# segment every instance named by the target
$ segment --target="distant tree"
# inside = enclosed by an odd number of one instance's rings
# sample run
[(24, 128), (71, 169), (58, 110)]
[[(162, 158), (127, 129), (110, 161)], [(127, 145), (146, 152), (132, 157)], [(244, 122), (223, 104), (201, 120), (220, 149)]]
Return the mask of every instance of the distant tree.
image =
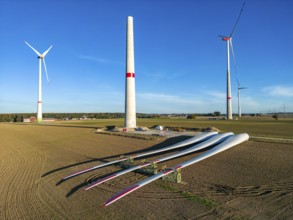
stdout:
[(191, 114), (187, 116), (187, 119), (196, 119), (196, 115), (195, 114)]
[(279, 117), (277, 113), (273, 115), (272, 118), (275, 118), (273, 119), (278, 120)]
[(220, 111), (215, 111), (214, 114), (214, 116), (220, 116), (221, 115)]

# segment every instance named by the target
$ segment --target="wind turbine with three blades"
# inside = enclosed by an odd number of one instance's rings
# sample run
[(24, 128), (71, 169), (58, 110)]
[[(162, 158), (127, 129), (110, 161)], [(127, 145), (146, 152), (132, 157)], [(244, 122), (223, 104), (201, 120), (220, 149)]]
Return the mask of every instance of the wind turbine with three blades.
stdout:
[(45, 68), (46, 77), (49, 84), (49, 80), (46, 66), (45, 59), (44, 59), (47, 54), (52, 47), (52, 45), (42, 54), (40, 53), (35, 49), (28, 43), (25, 41), (26, 44), (38, 55), (39, 63), (39, 77), (38, 81), (39, 85), (38, 90), (38, 101), (37, 118), (37, 122), (40, 123), (42, 122), (42, 62), (43, 60), (44, 70)]
[(244, 1), (243, 5), (237, 20), (232, 31), (230, 35), (228, 36), (219, 35), (222, 39), (222, 40), (227, 42), (227, 119), (229, 120), (233, 119), (232, 114), (232, 100), (231, 89), (230, 70), (230, 46), (233, 54), (234, 55), (232, 43), (232, 37), (234, 33), (240, 19), (246, 1)]

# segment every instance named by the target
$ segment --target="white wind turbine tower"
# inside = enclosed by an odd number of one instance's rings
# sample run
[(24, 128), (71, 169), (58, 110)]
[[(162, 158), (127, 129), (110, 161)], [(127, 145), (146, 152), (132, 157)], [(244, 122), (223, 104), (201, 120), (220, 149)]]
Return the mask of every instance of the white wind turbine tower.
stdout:
[(125, 118), (124, 127), (127, 129), (131, 129), (136, 128), (136, 110), (135, 89), (135, 78), (134, 57), (134, 34), (133, 23), (133, 19), (132, 15), (127, 17), (126, 44), (126, 77), (125, 98)]
[(233, 53), (232, 38), (232, 37), (239, 21), (244, 7), (245, 5), (245, 0), (237, 20), (232, 31), (230, 35), (228, 36), (219, 35), (222, 39), (222, 40), (227, 42), (227, 119), (229, 120), (233, 119), (232, 116), (232, 100), (231, 89), (230, 70), (230, 45)]
[(45, 71), (47, 80), (49, 84), (49, 80), (46, 66), (45, 59), (44, 59), (46, 55), (52, 47), (52, 45), (42, 54), (41, 54), (29, 44), (30, 43), (24, 42), (38, 55), (39, 63), (39, 78), (38, 83), (39, 81), (38, 96), (38, 103), (37, 118), (37, 122), (40, 123), (42, 122), (42, 60), (43, 62)]
[(238, 115), (240, 119), (241, 115), (241, 110), (240, 95), (240, 90), (247, 89), (247, 87), (241, 87), (239, 82), (237, 79), (238, 87)]

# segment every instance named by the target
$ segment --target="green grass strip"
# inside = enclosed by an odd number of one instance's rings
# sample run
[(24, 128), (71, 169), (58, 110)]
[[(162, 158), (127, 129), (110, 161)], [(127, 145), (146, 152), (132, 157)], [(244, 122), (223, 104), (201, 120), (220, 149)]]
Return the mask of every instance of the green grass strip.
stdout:
[(179, 193), (179, 195), (187, 199), (195, 202), (205, 206), (206, 207), (210, 209), (215, 208), (217, 206), (216, 202), (209, 200), (208, 200), (204, 198), (193, 194), (186, 191), (182, 191), (175, 188), (171, 186), (165, 185), (158, 183), (156, 183), (156, 185), (163, 189), (168, 191), (175, 192)]

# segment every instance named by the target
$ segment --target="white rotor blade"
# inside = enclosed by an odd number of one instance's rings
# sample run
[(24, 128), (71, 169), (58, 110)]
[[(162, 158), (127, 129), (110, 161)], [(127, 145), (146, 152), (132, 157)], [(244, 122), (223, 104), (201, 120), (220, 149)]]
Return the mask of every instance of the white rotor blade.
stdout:
[(46, 77), (49, 84), (49, 80), (46, 66), (45, 59), (43, 57), (42, 61), (43, 60), (44, 67), (46, 75)]
[(41, 54), (28, 43), (25, 41), (25, 43), (37, 54), (40, 58)]
[(229, 37), (231, 38), (232, 37), (235, 30), (240, 19), (241, 15), (243, 11), (244, 5), (245, 7), (246, 0), (245, 0), (242, 6), (240, 13), (236, 22)]
[(237, 78), (238, 78), (238, 74), (236, 62), (235, 58), (234, 51), (232, 43), (232, 38), (230, 38), (229, 42), (231, 49), (233, 59), (234, 65), (235, 73), (237, 81), (239, 80)]
[(234, 63), (236, 66), (235, 54), (234, 56), (234, 51), (232, 43), (232, 38), (230, 38), (229, 42), (231, 49)]
[(45, 57), (46, 55), (52, 47), (54, 45), (51, 45), (48, 50), (45, 51), (42, 55), (42, 57)]
[(240, 88), (240, 84), (237, 78), (236, 79), (238, 86), (238, 88)]

